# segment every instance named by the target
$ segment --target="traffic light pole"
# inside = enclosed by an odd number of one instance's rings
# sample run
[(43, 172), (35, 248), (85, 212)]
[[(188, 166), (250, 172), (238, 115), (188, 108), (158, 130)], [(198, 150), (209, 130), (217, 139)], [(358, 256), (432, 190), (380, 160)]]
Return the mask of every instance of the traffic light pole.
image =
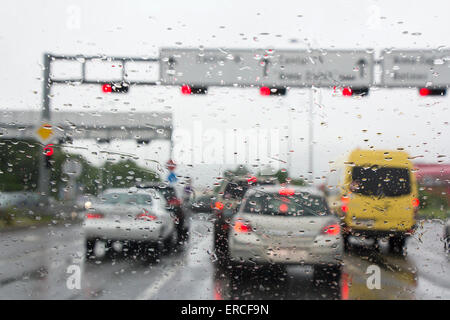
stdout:
[[(43, 85), (43, 101), (41, 119), (42, 122), (50, 120), (50, 112), (49, 99), (51, 90), (50, 67), (50, 55), (45, 53), (44, 56)], [(38, 190), (42, 195), (47, 196), (49, 195), (50, 181), (50, 169), (46, 165), (46, 161), (44, 153), (41, 147), (38, 153), (39, 155), (38, 161), (39, 173)]]
[(313, 113), (314, 101), (314, 87), (310, 87), (312, 88), (309, 91), (310, 95), (309, 96), (310, 103), (309, 110), (309, 124), (308, 145), (309, 149), (308, 153), (309, 157), (308, 164), (309, 182), (312, 186), (314, 174), (313, 172), (314, 162), (314, 158), (313, 154), (314, 150), (313, 142), (314, 136)]

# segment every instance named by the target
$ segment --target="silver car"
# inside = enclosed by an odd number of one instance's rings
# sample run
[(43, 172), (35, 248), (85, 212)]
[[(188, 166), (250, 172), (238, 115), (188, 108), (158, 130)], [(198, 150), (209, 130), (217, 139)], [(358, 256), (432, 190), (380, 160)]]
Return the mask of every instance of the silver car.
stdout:
[(238, 211), (231, 221), (232, 228), (229, 234), (229, 257), (231, 265), (240, 264), (270, 264), (285, 265), (290, 264), (313, 265), (315, 278), (333, 278), (340, 275), (342, 257), (343, 253), (343, 241), (340, 231), (339, 219), (331, 214), (323, 194), (315, 189), (306, 187), (296, 187), (264, 186), (248, 190)]
[[(168, 250), (173, 249), (177, 243), (177, 238), (174, 220), (167, 208), (165, 197), (155, 190), (142, 190), (135, 188), (128, 189), (109, 189), (99, 196), (97, 201), (88, 206), (83, 224), (86, 241), (86, 254), (88, 259), (96, 256), (96, 246), (101, 244), (108, 252), (122, 251), (133, 257), (149, 257), (158, 255), (163, 249)], [(128, 249), (124, 251), (124, 245)]]

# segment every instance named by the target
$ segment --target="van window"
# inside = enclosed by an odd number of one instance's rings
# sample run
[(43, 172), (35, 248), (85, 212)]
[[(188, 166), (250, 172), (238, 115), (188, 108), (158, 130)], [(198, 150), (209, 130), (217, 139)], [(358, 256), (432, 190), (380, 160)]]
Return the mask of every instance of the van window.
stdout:
[(405, 168), (383, 167), (371, 166), (373, 167), (354, 167), (352, 173), (352, 182), (350, 187), (352, 192), (370, 196), (389, 197), (394, 197), (408, 194), (411, 192), (410, 177), (409, 169)]

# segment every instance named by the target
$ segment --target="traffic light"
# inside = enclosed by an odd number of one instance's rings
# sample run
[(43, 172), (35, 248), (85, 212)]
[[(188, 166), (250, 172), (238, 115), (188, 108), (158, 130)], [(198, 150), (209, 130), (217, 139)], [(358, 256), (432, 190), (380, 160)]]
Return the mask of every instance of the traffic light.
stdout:
[(369, 88), (365, 87), (344, 87), (342, 90), (342, 95), (345, 96), (367, 96), (369, 92)]
[(46, 167), (50, 169), (52, 166), (52, 156), (54, 152), (53, 145), (54, 144), (49, 144), (44, 147), (45, 163)]
[(272, 87), (262, 86), (264, 87), (260, 87), (260, 94), (263, 96), (275, 95), (282, 96), (286, 95), (287, 91), (288, 90), (284, 87)]
[(206, 87), (183, 85), (181, 88), (181, 93), (185, 95), (198, 94), (206, 94), (208, 90), (207, 87)]
[(444, 88), (429, 88), (423, 87), (425, 88), (419, 88), (419, 94), (422, 96), (445, 96), (446, 94), (446, 89)]
[(102, 91), (105, 93), (127, 93), (129, 89), (129, 85), (123, 82), (119, 83), (106, 83), (102, 85)]

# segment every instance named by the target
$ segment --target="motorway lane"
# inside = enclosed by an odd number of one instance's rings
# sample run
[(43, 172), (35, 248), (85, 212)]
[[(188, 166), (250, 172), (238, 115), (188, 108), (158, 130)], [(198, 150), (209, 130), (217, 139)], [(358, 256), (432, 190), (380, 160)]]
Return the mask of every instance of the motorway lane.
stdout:
[[(450, 262), (444, 251), (441, 239), (443, 226), (439, 222), (425, 223), (412, 238), (408, 240), (406, 257), (388, 254), (384, 243), (379, 253), (375, 253), (364, 246), (355, 246), (345, 257), (343, 275), (339, 283), (318, 285), (312, 283), (312, 269), (305, 266), (294, 266), (287, 268), (287, 274), (265, 268), (256, 272), (246, 272), (233, 278), (229, 270), (216, 267), (215, 258), (212, 248), (212, 225), (207, 220), (207, 215), (197, 214), (193, 220), (190, 240), (183, 251), (161, 256), (160, 261), (144, 262), (121, 258), (85, 263), (83, 258), (84, 252), (81, 227), (77, 225), (55, 226), (4, 233), (0, 233), (0, 299), (450, 299)], [(368, 276), (365, 272), (373, 263), (381, 269), (381, 289), (368, 290), (366, 283)], [(81, 271), (81, 289), (69, 289), (66, 283), (69, 276), (68, 269), (71, 265), (79, 266)]]

